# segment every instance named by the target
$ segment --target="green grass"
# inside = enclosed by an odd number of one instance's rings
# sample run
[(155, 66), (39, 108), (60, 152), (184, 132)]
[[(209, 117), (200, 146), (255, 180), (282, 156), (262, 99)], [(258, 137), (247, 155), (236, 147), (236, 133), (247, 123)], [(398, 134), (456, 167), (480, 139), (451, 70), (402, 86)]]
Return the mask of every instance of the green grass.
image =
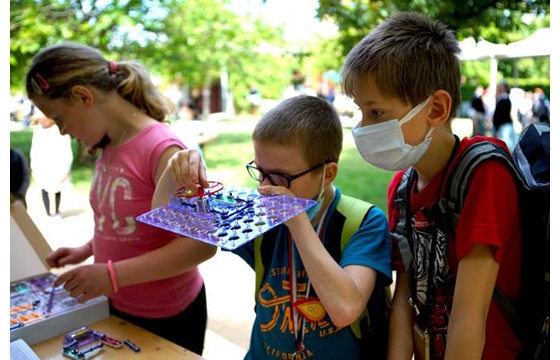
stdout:
[[(218, 138), (205, 146), (204, 153), (208, 169), (208, 176), (210, 180), (220, 181), (227, 185), (250, 187), (256, 187), (256, 182), (248, 176), (244, 165), (253, 158), (253, 149), (251, 141), (251, 129), (246, 126), (248, 124), (232, 120), (228, 120), (219, 123), (220, 128)], [(386, 213), (387, 209), (387, 186), (394, 173), (377, 169), (364, 161), (355, 148), (350, 129), (344, 129), (344, 144), (339, 165), (339, 171), (335, 184), (344, 193), (375, 204)], [(78, 144), (74, 139), (72, 143), (75, 160), (72, 167), (72, 180), (76, 191), (88, 193), (93, 175), (93, 163), (81, 164), (77, 161), (78, 157)], [(23, 151), (29, 161), (29, 153), (32, 134), (30, 129), (11, 132), (10, 145)]]
[(344, 137), (350, 137), (351, 144), (344, 147), (339, 164), (340, 168), (335, 184), (340, 188), (343, 193), (359, 198), (374, 204), (387, 213), (387, 186), (392, 178), (394, 173), (378, 169), (364, 161), (356, 149), (351, 136), (350, 131), (346, 131)]

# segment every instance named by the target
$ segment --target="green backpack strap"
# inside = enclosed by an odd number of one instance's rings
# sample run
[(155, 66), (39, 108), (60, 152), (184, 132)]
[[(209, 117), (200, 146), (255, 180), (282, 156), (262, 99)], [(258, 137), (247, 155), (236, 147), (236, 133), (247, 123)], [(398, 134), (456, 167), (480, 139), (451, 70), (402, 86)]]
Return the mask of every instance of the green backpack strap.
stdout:
[(254, 254), (255, 262), (254, 266), (255, 274), (255, 301), (257, 301), (261, 285), (263, 281), (264, 275), (264, 267), (261, 254), (261, 246), (263, 238), (263, 235), (259, 235), (254, 241)]
[[(342, 194), (339, 202), (337, 208), (346, 217), (342, 232), (341, 245), (341, 252), (343, 252), (345, 247), (354, 233), (358, 230), (368, 212), (374, 205), (358, 199), (347, 196)], [(368, 327), (371, 325), (367, 306), (362, 313), (350, 326), (352, 331), (357, 338), (361, 340), (362, 336), (361, 325), (365, 318)], [(389, 297), (390, 295), (390, 289), (389, 291)]]
[(364, 201), (341, 194), (340, 200), (337, 206), (337, 209), (346, 216), (342, 232), (341, 247), (343, 251), (345, 247), (354, 233), (358, 230), (363, 221), (365, 216), (373, 205)]

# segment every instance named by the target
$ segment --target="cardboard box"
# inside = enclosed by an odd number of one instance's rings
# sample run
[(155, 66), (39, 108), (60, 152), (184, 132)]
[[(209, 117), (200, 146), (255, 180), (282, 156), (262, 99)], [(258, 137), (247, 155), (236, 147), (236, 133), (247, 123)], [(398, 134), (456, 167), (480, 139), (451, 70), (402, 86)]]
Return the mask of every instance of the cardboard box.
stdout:
[(43, 274), (49, 272), (49, 267), (45, 259), (51, 248), (33, 221), (29, 216), (22, 202), (16, 201), (10, 204), (10, 282), (24, 279), (36, 275)]
[(31, 345), (38, 343), (109, 317), (109, 308), (108, 299), (104, 296), (93, 299), (81, 304), (71, 297), (68, 292), (61, 287), (53, 289), (51, 284), (57, 276), (50, 271), (45, 259), (51, 248), (32, 220), (21, 202), (17, 201), (10, 206), (10, 295), (10, 341), (21, 338)]

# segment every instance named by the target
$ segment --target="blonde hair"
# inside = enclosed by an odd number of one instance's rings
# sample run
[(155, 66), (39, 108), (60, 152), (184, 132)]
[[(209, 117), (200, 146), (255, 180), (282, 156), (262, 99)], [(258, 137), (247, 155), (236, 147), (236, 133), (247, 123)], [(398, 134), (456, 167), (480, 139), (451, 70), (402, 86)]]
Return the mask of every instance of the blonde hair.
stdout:
[(165, 120), (174, 110), (172, 102), (161, 93), (152, 82), (148, 73), (142, 65), (133, 61), (112, 62), (105, 59), (99, 50), (85, 45), (73, 43), (64, 43), (45, 48), (36, 54), (26, 75), (26, 88), (28, 96), (31, 100), (42, 96), (51, 99), (65, 98), (70, 99), (71, 88), (76, 85), (90, 86), (107, 93), (116, 91), (125, 99), (151, 117), (161, 122)]

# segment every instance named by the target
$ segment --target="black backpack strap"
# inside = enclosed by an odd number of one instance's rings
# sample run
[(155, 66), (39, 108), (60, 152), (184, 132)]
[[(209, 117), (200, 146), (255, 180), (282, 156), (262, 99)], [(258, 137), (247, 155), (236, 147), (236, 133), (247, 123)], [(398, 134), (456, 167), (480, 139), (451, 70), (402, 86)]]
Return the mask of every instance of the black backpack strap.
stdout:
[[(470, 183), (470, 177), (475, 168), (484, 161), (491, 159), (500, 161), (508, 167), (516, 182), (526, 189), (525, 183), (516, 168), (509, 153), (501, 147), (489, 141), (482, 141), (472, 145), (462, 153), (455, 165), (450, 170), (447, 179), (446, 195), (438, 203), (439, 209), (446, 219), (451, 222), (450, 228), (454, 233), (457, 226), (460, 214)], [(504, 294), (495, 286), (493, 294), (493, 299), (501, 311), (508, 323), (521, 339), (521, 319), (519, 313), (516, 308)]]
[(409, 241), (411, 230), (410, 218), (408, 205), (409, 203), (409, 196), (413, 181), (414, 169), (411, 167), (404, 172), (398, 187), (397, 190), (397, 195), (394, 201), (397, 205), (399, 209), (400, 218), (396, 226), (396, 231), (391, 233), (391, 237), (397, 241), (409, 283), (409, 287), (412, 283), (411, 281), (412, 271), (411, 267), (413, 255), (411, 245)]
[(517, 309), (512, 303), (501, 291), (496, 285), (494, 289), (492, 298), (493, 300), (499, 308), (507, 322), (514, 331), (518, 337), (518, 338), (523, 339), (523, 330), (522, 325), (521, 318)]
[(455, 165), (449, 171), (447, 178), (447, 189), (444, 196), (438, 203), (439, 210), (443, 215), (450, 216), (453, 230), (456, 228), (461, 210), (470, 184), (470, 177), (477, 165), (486, 160), (491, 159), (500, 161), (507, 166), (517, 183), (526, 188), (525, 183), (516, 168), (508, 151), (493, 143), (488, 141), (482, 141), (472, 145), (462, 153)]

